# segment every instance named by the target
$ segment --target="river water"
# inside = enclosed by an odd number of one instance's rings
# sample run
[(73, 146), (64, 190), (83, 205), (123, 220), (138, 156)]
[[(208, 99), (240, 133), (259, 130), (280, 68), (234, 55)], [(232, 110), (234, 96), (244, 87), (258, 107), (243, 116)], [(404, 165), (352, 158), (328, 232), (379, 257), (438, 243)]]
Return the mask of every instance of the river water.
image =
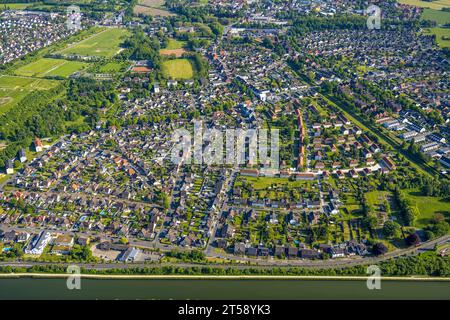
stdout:
[(380, 290), (368, 290), (365, 281), (357, 280), (201, 280), (182, 280), (178, 279), (166, 280), (125, 280), (107, 279), (103, 280), (81, 279), (81, 290), (68, 290), (65, 279), (45, 279), (19, 278), (17, 279), (0, 279), (0, 299), (160, 299), (192, 299), (232, 299), (236, 300), (245, 299), (288, 299), (292, 300), (303, 299), (450, 299), (450, 282), (398, 281), (382, 281)]

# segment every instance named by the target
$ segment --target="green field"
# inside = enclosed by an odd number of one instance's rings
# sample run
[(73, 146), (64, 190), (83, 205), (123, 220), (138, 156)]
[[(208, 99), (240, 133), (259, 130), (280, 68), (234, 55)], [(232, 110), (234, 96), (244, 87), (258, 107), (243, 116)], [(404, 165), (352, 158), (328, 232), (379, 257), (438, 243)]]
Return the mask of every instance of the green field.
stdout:
[(436, 35), (436, 40), (438, 45), (443, 48), (450, 48), (450, 29), (446, 28), (430, 28), (432, 29), (427, 29), (426, 32), (428, 34), (432, 33), (432, 34)]
[(99, 72), (104, 73), (114, 73), (124, 71), (129, 67), (129, 64), (125, 62), (120, 63), (118, 62), (109, 62), (103, 65), (102, 65), (98, 68)]
[(18, 102), (31, 92), (38, 90), (46, 90), (55, 87), (58, 83), (58, 81), (53, 80), (28, 78), (12, 76), (0, 76), (0, 114), (1, 114), (7, 111)]
[(1, 9), (19, 10), (25, 9), (27, 7), (31, 5), (31, 3), (9, 3), (3, 4), (5, 3), (1, 3), (0, 6)]
[(431, 1), (411, 0), (399, 0), (398, 2), (402, 4), (414, 5), (414, 6), (433, 9), (440, 10), (445, 7), (450, 7), (450, 0), (439, 0)]
[(450, 218), (450, 200), (448, 199), (437, 197), (428, 197), (420, 195), (416, 190), (411, 190), (405, 194), (410, 201), (412, 205), (417, 206), (420, 214), (416, 221), (416, 226), (420, 228), (420, 227), (424, 227), (429, 224), (430, 220), (434, 215), (436, 213), (441, 213), (445, 216), (447, 220)]
[(186, 44), (186, 42), (184, 41), (180, 41), (172, 38), (168, 40), (168, 43), (165, 49), (170, 50), (179, 49), (183, 48)]
[(85, 68), (89, 64), (83, 62), (73, 61), (69, 61), (61, 59), (42, 58), (36, 61), (21, 67), (16, 70), (14, 74), (22, 76), (38, 77), (53, 76), (67, 77), (75, 72)]
[(175, 59), (173, 60), (168, 60), (163, 62), (163, 71), (166, 76), (171, 79), (190, 79), (192, 78), (194, 73), (193, 70), (192, 66), (189, 60), (187, 59)]
[(240, 176), (236, 182), (235, 187), (242, 185), (242, 182), (245, 181), (252, 184), (254, 189), (257, 190), (267, 189), (273, 185), (280, 185), (284, 186), (286, 185), (291, 188), (307, 188), (313, 185), (317, 184), (317, 182), (311, 181), (306, 181), (296, 180), (292, 181), (287, 178), (269, 177), (260, 177)]
[(114, 28), (107, 28), (109, 29), (104, 29), (98, 33), (82, 41), (72, 45), (61, 51), (60, 53), (70, 55), (92, 56), (103, 57), (111, 57), (118, 53), (120, 49), (120, 46), (128, 35), (128, 31), (126, 29)]
[(424, 10), (421, 17), (422, 20), (429, 20), (434, 21), (439, 25), (444, 25), (450, 23), (450, 12), (440, 10), (428, 9), (424, 9)]

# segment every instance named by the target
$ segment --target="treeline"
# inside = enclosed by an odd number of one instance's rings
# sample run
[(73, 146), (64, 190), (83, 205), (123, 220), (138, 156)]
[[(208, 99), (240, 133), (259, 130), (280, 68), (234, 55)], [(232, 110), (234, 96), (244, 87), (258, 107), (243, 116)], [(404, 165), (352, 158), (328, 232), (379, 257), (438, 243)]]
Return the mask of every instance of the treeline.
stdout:
[[(256, 267), (240, 268), (239, 269), (232, 266), (217, 267), (205, 265), (201, 265), (189, 267), (174, 266), (151, 266), (140, 268), (124, 268), (100, 269), (89, 269), (81, 268), (81, 272), (85, 274), (128, 275), (255, 275), (280, 276), (367, 276), (367, 266), (362, 265), (344, 268), (338, 268), (322, 269), (318, 268), (282, 267), (260, 268)], [(441, 277), (450, 277), (450, 261), (449, 257), (442, 257), (433, 252), (416, 256), (402, 257), (378, 263), (382, 276), (411, 276), (415, 275)], [(59, 265), (47, 265), (45, 266), (34, 266), (30, 268), (5, 266), (0, 267), (0, 273), (55, 273), (66, 274), (66, 267)]]
[(308, 32), (320, 30), (334, 30), (351, 29), (355, 30), (360, 29), (367, 29), (367, 17), (360, 16), (356, 15), (344, 15), (332, 17), (320, 17), (313, 15), (305, 15), (298, 17), (294, 18), (292, 27), (289, 32), (294, 35), (302, 35)]
[(171, 257), (179, 259), (186, 262), (204, 262), (205, 260), (205, 254), (203, 251), (197, 250), (192, 250), (190, 251), (171, 251), (167, 253), (166, 254), (167, 257)]
[(133, 31), (133, 35), (125, 40), (124, 44), (125, 50), (121, 52), (119, 58), (137, 60), (147, 60), (151, 61), (153, 69), (158, 72), (161, 71), (161, 58), (159, 52), (160, 48), (161, 49), (159, 40), (155, 37), (148, 37), (141, 28), (137, 28)]
[(209, 69), (209, 65), (207, 61), (203, 59), (201, 55), (197, 53), (187, 53), (183, 54), (183, 57), (188, 58), (189, 58), (196, 72), (194, 74), (196, 78), (207, 78)]
[(416, 218), (419, 214), (417, 207), (412, 206), (411, 202), (407, 199), (403, 192), (398, 188), (395, 188), (393, 192), (394, 196), (394, 200), (399, 209), (404, 225), (409, 226), (413, 226)]

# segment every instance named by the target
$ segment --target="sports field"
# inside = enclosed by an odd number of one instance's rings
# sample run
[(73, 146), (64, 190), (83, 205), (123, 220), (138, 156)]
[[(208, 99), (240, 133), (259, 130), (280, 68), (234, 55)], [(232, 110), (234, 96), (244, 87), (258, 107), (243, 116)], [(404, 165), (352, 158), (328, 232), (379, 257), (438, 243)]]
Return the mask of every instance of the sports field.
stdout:
[(126, 29), (116, 28), (110, 28), (106, 29), (103, 29), (98, 33), (84, 40), (70, 46), (60, 52), (62, 54), (87, 56), (108, 57), (112, 57), (120, 51), (120, 46), (128, 35), (128, 31)]
[(40, 79), (12, 76), (4, 76), (0, 76), (0, 114), (1, 114), (7, 111), (32, 91), (41, 90), (45, 90), (50, 89), (54, 87), (59, 83), (55, 80)]
[(404, 4), (413, 5), (418, 7), (429, 8), (433, 9), (440, 10), (445, 7), (450, 7), (450, 0), (439, 0), (431, 1), (411, 0), (398, 0), (399, 3)]
[(15, 71), (15, 75), (34, 77), (56, 76), (63, 77), (67, 77), (76, 72), (88, 66), (90, 64), (86, 63), (77, 61), (71, 61), (60, 59), (43, 58), (26, 65), (19, 68)]
[(423, 14), (422, 12), (421, 19), (424, 20), (429, 20), (434, 21), (438, 24), (440, 25), (444, 25), (448, 23), (450, 23), (450, 12), (440, 10), (428, 9), (424, 9)]
[(189, 60), (187, 59), (173, 59), (175, 60), (171, 60), (165, 61), (163, 63), (163, 71), (166, 76), (171, 79), (189, 79), (193, 77), (193, 69), (191, 64)]

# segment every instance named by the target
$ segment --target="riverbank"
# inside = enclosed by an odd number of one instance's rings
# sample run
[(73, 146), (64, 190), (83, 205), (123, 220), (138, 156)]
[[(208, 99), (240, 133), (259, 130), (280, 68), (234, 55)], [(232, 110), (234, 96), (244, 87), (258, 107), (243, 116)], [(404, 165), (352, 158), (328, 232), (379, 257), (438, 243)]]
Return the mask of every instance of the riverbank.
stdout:
[[(358, 281), (367, 280), (369, 276), (285, 276), (263, 275), (188, 275), (116, 275), (94, 274), (81, 274), (80, 277), (86, 279), (129, 280), (172, 280), (170, 279), (179, 280), (333, 280)], [(74, 274), (67, 274), (59, 273), (55, 274), (49, 273), (9, 273), (7, 274), (0, 274), (0, 278), (30, 278), (55, 279), (66, 278)], [(432, 277), (416, 276), (392, 277), (381, 277), (381, 281), (429, 281), (450, 282), (450, 277)]]

